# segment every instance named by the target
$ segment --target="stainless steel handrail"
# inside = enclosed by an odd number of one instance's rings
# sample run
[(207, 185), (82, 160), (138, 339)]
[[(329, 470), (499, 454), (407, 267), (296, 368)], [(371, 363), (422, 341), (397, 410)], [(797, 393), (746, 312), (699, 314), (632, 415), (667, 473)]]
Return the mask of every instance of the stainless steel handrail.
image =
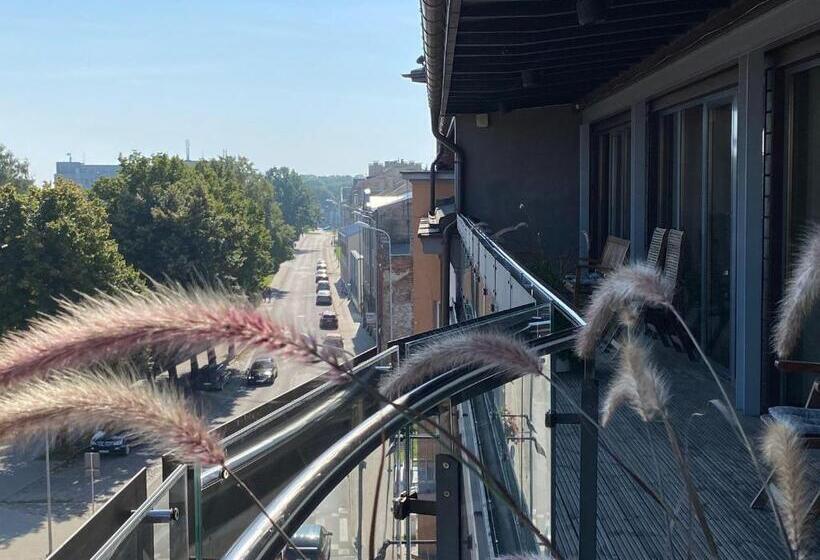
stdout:
[(180, 465), (168, 476), (149, 498), (144, 501), (128, 518), (125, 522), (106, 542), (93, 556), (91, 560), (106, 560), (113, 558), (119, 546), (123, 544), (126, 540), (137, 528), (147, 516), (155, 504), (184, 476), (187, 469), (187, 465)]
[[(406, 418), (394, 407), (388, 404), (366, 419), (299, 473), (276, 497), (265, 509), (288, 534), (293, 534), (321, 502), (354, 468), (380, 445), (384, 437), (389, 437), (406, 425)], [(445, 399), (461, 400), (470, 389), (488, 390), (490, 384), (501, 385), (513, 379), (493, 367), (479, 367), (466, 372), (460, 366), (435, 377), (399, 398), (395, 401), (420, 413), (426, 413)], [(272, 528), (267, 516), (259, 514), (222, 558), (232, 560), (270, 558), (285, 547), (285, 540)], [(533, 347), (540, 354), (549, 354), (572, 347), (577, 332), (573, 330), (552, 334), (538, 341)]]
[[(346, 390), (342, 387), (334, 388), (328, 383), (304, 395), (301, 399), (303, 406), (314, 400), (316, 406), (303, 418), (288, 422), (283, 428), (274, 432), (268, 437), (230, 456), (226, 461), (226, 466), (232, 470), (239, 470), (245, 465), (260, 457), (272, 452), (284, 441), (296, 436), (306, 424), (318, 421), (326, 414), (332, 412), (340, 403), (340, 399), (331, 396)], [(369, 368), (394, 355), (398, 356), (398, 348), (392, 347), (353, 367), (353, 375), (361, 374)], [(201, 481), (203, 488), (222, 478), (223, 470), (222, 466), (215, 466), (202, 470)], [(270, 421), (269, 417), (280, 416), (278, 409), (269, 415), (246, 427), (256, 429)], [(233, 440), (233, 436), (228, 436), (224, 442), (229, 439)]]
[(459, 213), (458, 218), (479, 240), (490, 252), (495, 254), (509, 272), (513, 272), (526, 280), (544, 301), (549, 302), (563, 313), (574, 326), (582, 326), (586, 323), (580, 314), (561, 298), (544, 285), (523, 267), (493, 240), (477, 227), (473, 220)]

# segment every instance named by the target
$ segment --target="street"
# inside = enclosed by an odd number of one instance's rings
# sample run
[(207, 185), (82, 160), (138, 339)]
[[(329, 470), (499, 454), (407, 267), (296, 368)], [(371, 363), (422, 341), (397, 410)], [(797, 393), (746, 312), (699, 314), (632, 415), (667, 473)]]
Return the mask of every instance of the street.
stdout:
[[(317, 231), (304, 234), (296, 245), (294, 259), (282, 264), (272, 281), (273, 297), (271, 303), (262, 303), (277, 320), (310, 332), (327, 333), (318, 329), (319, 315), (326, 307), (316, 307), (314, 276), (316, 261), (323, 258), (328, 264), (334, 308), (339, 318), (339, 332), (349, 353), (360, 353), (375, 343), (354, 319), (346, 300), (340, 299), (338, 294), (339, 268), (331, 243), (332, 233)], [(22, 449), (0, 448), (0, 558), (25, 560), (43, 558), (48, 554), (48, 540), (46, 498), (45, 437), (41, 443)], [(277, 360), (280, 375), (272, 386), (250, 387), (239, 377), (232, 377), (223, 392), (195, 393), (196, 404), (214, 425), (218, 425), (302, 383), (325, 370), (320, 364), (306, 364), (293, 360)], [(91, 486), (89, 476), (84, 472), (83, 454), (63, 458), (52, 451), (51, 467), (53, 546), (54, 550), (91, 516)], [(356, 534), (358, 486), (357, 474), (351, 474), (322, 504), (311, 521), (320, 523), (333, 533), (333, 558), (354, 558), (354, 539)], [(157, 456), (140, 445), (127, 456), (102, 457), (100, 475), (95, 478), (95, 503), (101, 504), (111, 496), (143, 466), (148, 466), (149, 492), (159, 481), (160, 473)], [(368, 462), (364, 483), (365, 535), (369, 528), (368, 504), (372, 504), (378, 458), (376, 453), (375, 462)], [(243, 372), (255, 355), (247, 351), (236, 358), (231, 366)], [(204, 354), (199, 357), (200, 365), (207, 362)]]

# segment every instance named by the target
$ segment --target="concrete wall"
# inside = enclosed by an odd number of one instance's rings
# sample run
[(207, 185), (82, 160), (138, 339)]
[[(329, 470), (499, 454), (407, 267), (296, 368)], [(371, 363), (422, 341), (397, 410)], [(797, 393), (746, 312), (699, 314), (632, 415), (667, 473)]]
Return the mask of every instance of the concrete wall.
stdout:
[(579, 206), (579, 179), (578, 172), (580, 115), (571, 107), (554, 107), (490, 114), (488, 128), (476, 128), (474, 115), (457, 116), (456, 132), (457, 142), (465, 151), (462, 212), (480, 222), (486, 222), (494, 232), (524, 222), (528, 225), (508, 235), (501, 244), (515, 253), (517, 247), (530, 248), (539, 245), (543, 255), (556, 270), (560, 261), (576, 261)]
[(382, 284), (382, 300), (384, 304), (381, 310), (381, 324), (386, 325), (383, 331), (385, 339), (390, 337), (394, 339), (408, 336), (413, 333), (413, 303), (412, 299), (413, 287), (413, 264), (411, 255), (394, 256), (391, 263), (390, 272), (392, 279), (392, 334), (389, 327), (390, 315), (390, 282), (385, 257), (385, 266), (382, 271), (384, 277)]
[[(437, 328), (435, 307), (441, 299), (440, 270), (440, 260), (438, 256), (425, 254), (417, 234), (413, 232), (411, 245), (413, 276), (412, 300), (413, 304), (413, 333), (418, 333)], [(411, 179), (412, 188), (411, 227), (417, 231), (419, 220), (428, 214), (430, 190), (429, 179)], [(436, 199), (444, 199), (454, 196), (453, 181), (439, 178), (436, 183)]]
[(410, 239), (414, 235), (418, 225), (413, 226), (411, 218), (411, 200), (408, 199), (378, 208), (373, 213), (376, 222), (376, 226), (387, 231), (391, 238), (392, 244), (404, 244), (409, 243)]

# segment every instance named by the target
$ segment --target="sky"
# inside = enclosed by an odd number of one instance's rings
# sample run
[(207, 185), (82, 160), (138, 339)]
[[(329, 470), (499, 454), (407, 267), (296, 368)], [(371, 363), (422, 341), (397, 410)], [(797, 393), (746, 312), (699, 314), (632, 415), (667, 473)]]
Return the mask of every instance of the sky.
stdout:
[(305, 174), (365, 174), (368, 161), (404, 158), (427, 162), (434, 156), (424, 87), (400, 76), (414, 67), (422, 50), (417, 0), (138, 0), (3, 0), (0, 34), (0, 140), (19, 157), (28, 159), (37, 182), (52, 179), (56, 162), (70, 153), (75, 161), (115, 164), (118, 154), (165, 152), (185, 156), (185, 140), (190, 139), (192, 159), (229, 154), (247, 156), (260, 170), (285, 165)]

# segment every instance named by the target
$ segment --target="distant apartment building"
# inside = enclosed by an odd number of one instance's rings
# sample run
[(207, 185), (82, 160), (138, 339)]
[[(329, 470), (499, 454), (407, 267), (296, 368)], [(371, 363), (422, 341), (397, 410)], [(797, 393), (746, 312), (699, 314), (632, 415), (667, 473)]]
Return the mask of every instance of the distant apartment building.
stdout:
[(423, 164), (417, 162), (400, 159), (398, 160), (380, 162), (373, 162), (368, 165), (368, 177), (371, 177), (404, 171), (421, 171), (424, 169)]
[(115, 176), (121, 167), (117, 164), (109, 165), (89, 165), (79, 162), (70, 161), (64, 162), (56, 162), (56, 167), (55, 180), (60, 177), (70, 180), (86, 188), (91, 188), (96, 181), (101, 178)]

